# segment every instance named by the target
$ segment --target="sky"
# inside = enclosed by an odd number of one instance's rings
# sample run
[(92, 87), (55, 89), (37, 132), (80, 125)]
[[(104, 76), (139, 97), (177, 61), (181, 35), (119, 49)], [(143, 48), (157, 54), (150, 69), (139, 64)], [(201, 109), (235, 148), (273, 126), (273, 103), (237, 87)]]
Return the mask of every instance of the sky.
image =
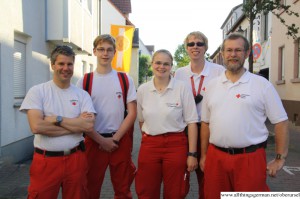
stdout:
[(139, 28), (139, 36), (145, 45), (155, 45), (155, 50), (162, 49), (167, 49), (174, 55), (175, 52), (178, 46), (182, 44), (187, 34), (193, 31), (202, 31), (208, 38), (208, 53), (212, 55), (222, 42), (222, 32), (221, 27), (230, 12), (232, 8), (242, 3), (244, 0), (131, 0), (132, 13), (129, 16), (129, 20), (134, 24), (136, 28)]

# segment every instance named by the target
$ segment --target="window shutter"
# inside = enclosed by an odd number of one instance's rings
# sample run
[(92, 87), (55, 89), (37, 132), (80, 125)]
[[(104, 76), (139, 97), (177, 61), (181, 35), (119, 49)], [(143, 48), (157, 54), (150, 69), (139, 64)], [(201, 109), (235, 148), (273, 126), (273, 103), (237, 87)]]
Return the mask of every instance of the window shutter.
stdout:
[(20, 99), (25, 97), (26, 91), (26, 69), (25, 71), (26, 65), (26, 44), (23, 43), (15, 40), (14, 45), (14, 63), (13, 80), (14, 98), (16, 99)]

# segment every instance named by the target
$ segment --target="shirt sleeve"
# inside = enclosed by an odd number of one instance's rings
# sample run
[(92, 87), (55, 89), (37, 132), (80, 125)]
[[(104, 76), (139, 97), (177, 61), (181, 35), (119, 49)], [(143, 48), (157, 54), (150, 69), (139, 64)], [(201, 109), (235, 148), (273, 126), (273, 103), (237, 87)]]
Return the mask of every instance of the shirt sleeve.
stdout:
[(277, 92), (273, 86), (273, 85), (270, 84), (266, 89), (265, 96), (265, 102), (266, 114), (272, 124), (278, 123), (279, 122), (284, 121), (288, 119), (287, 115), (280, 98)]
[(143, 111), (142, 109), (143, 97), (143, 93), (141, 88), (139, 88), (137, 92), (137, 117), (139, 121), (140, 122), (144, 122), (144, 120), (142, 112)]
[[(209, 123), (210, 113), (210, 111), (208, 105), (209, 92), (210, 88), (209, 89), (208, 87), (207, 91), (203, 97), (203, 98), (201, 106), (201, 121), (206, 122), (204, 123)], [(209, 87), (209, 83), (208, 86)]]
[(89, 94), (85, 91), (83, 91), (83, 99), (82, 103), (81, 112), (85, 112), (94, 113), (96, 114), (97, 113), (94, 108), (92, 100)]
[(192, 123), (198, 123), (199, 121), (199, 119), (195, 102), (193, 95), (190, 89), (189, 90), (185, 84), (183, 84), (183, 114), (184, 120), (187, 124)]
[(19, 110), (22, 111), (26, 111), (32, 109), (42, 110), (43, 112), (43, 104), (42, 106), (43, 99), (40, 87), (39, 86), (35, 86), (30, 89), (29, 90), (24, 99)]

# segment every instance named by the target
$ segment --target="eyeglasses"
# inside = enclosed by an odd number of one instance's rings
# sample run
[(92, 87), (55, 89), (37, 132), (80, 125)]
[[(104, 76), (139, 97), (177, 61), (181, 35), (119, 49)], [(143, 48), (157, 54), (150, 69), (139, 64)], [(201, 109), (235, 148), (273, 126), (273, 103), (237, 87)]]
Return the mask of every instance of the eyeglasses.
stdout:
[(205, 46), (205, 43), (203, 42), (195, 42), (197, 43), (193, 42), (187, 43), (187, 46), (190, 47), (194, 47), (195, 45), (195, 44), (199, 47)]
[(167, 67), (171, 66), (171, 63), (166, 62), (164, 63), (160, 61), (156, 61), (155, 63), (154, 61), (154, 64), (160, 66), (161, 65), (165, 67)]
[(244, 52), (246, 50), (242, 49), (226, 49), (224, 50), (226, 54), (232, 54), (234, 52), (236, 54), (240, 54)]
[(109, 54), (114, 52), (114, 49), (112, 48), (106, 48), (108, 49), (102, 48), (97, 48), (96, 51), (102, 53), (108, 52), (107, 53)]

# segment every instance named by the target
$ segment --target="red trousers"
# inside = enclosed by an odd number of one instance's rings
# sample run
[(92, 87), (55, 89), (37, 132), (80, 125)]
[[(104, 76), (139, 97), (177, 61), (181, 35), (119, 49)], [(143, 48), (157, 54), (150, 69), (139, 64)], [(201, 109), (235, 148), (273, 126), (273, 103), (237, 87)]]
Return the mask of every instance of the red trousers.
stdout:
[(101, 190), (107, 167), (109, 167), (111, 179), (113, 187), (115, 194), (114, 199), (131, 199), (132, 195), (130, 189), (132, 183), (135, 176), (136, 169), (133, 163), (131, 158), (132, 144), (132, 136), (130, 133), (126, 133), (120, 141), (119, 148), (115, 151), (111, 153), (103, 151), (99, 149), (99, 145), (90, 138), (86, 136), (85, 140), (88, 163), (88, 173), (87, 177), (88, 181), (88, 187), (90, 199), (99, 199)]
[(141, 144), (138, 160), (138, 169), (135, 181), (137, 195), (139, 199), (160, 199), (160, 194), (161, 184), (163, 181), (163, 191), (164, 189), (163, 198), (166, 199), (183, 199), (187, 195), (189, 188), (189, 174), (187, 171), (187, 136), (183, 133), (171, 133), (155, 136), (149, 136), (143, 133)]
[[(196, 173), (198, 184), (198, 199), (204, 199), (204, 174), (200, 168), (199, 166), (195, 171)], [(198, 163), (200, 162), (201, 148), (200, 134), (200, 130), (201, 128), (200, 124), (198, 124), (198, 134), (197, 149), (198, 155), (199, 153), (198, 159)]]
[(204, 179), (205, 199), (220, 199), (220, 192), (246, 192), (250, 191), (253, 192), (257, 192), (270, 191), (266, 183), (266, 156), (264, 148), (257, 149), (255, 152), (240, 154), (231, 155), (225, 152), (221, 151), (214, 146), (210, 144), (208, 148), (205, 165), (204, 172)]
[(28, 190), (28, 199), (50, 199), (57, 198), (61, 186), (62, 188), (62, 197), (65, 199), (84, 199), (88, 198), (87, 185), (86, 175), (87, 173), (87, 162), (85, 153), (81, 151), (78, 151), (70, 155), (57, 157), (46, 157), (43, 155), (34, 152), (32, 163), (30, 169), (30, 184)]

